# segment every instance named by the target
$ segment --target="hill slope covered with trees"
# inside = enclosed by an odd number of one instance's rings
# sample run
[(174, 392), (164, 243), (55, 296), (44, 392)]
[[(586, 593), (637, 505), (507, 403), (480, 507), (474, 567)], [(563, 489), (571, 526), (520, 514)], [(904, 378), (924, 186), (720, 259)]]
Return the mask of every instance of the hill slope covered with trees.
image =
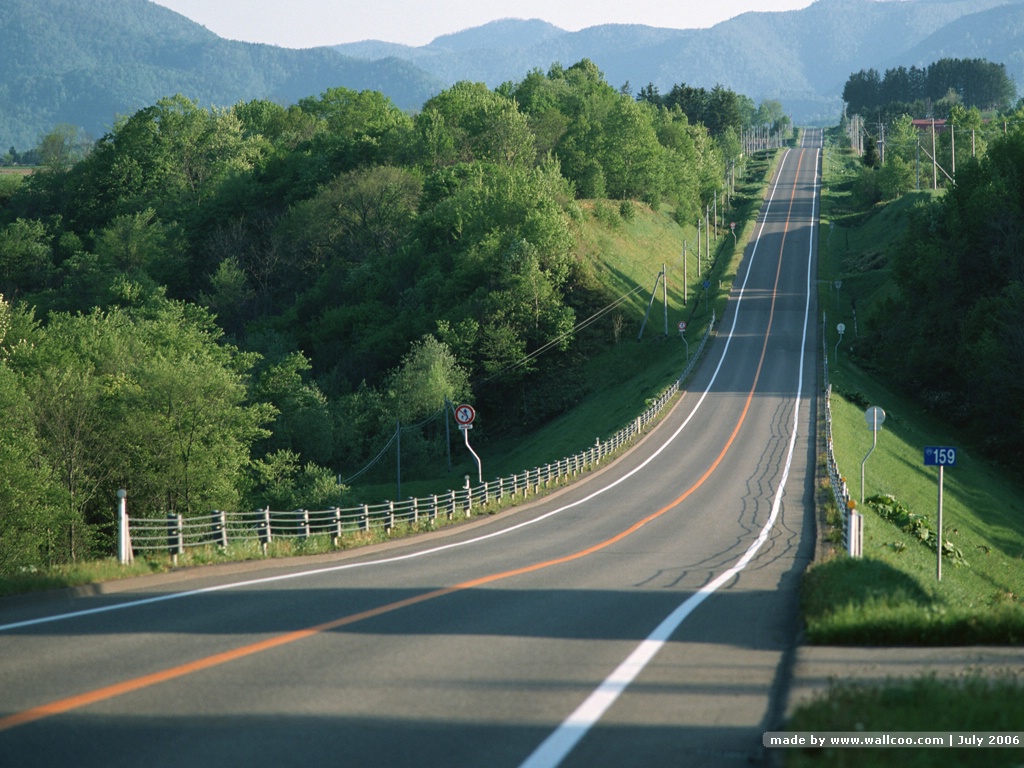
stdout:
[(431, 421), (448, 401), (466, 399), (487, 412), (490, 435), (518, 435), (570, 408), (590, 386), (578, 363), (611, 343), (581, 322), (617, 299), (599, 279), (577, 244), (588, 215), (580, 198), (613, 198), (595, 209), (618, 220), (639, 206), (659, 206), (692, 223), (724, 186), (727, 163), (739, 159), (739, 129), (759, 118), (749, 98), (718, 93), (733, 108), (712, 134), (678, 107), (636, 100), (612, 87), (589, 60), (492, 89), (464, 82), (432, 97), (414, 118), (376, 92), (334, 88), (289, 107), (262, 100), (208, 110), (183, 96), (162, 99), (124, 119), (79, 163), (55, 162), (0, 197), (0, 451), (8, 468), (0, 485), (0, 569), (109, 551), (110, 500), (119, 486), (130, 491), (136, 516), (273, 506), (279, 509), (339, 503), (338, 471), (370, 463), (400, 424), (424, 424), (403, 440), (403, 469), (410, 474), (442, 449), (443, 435)]

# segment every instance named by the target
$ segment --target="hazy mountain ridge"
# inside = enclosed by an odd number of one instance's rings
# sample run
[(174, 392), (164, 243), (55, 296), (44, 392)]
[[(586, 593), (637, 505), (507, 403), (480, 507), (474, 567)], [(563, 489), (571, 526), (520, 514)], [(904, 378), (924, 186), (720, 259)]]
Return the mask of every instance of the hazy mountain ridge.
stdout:
[(614, 86), (629, 84), (635, 91), (651, 82), (665, 92), (677, 83), (710, 88), (720, 84), (756, 100), (779, 99), (798, 123), (835, 122), (841, 110), (841, 90), (849, 75), (861, 69), (927, 65), (943, 57), (982, 58), (1006, 64), (1010, 76), (1024, 87), (1024, 0), (819, 0), (801, 11), (744, 14), (708, 29), (679, 30), (627, 24), (601, 25), (571, 33), (542, 20), (505, 19), (447, 35), (419, 47), (372, 41), (300, 50), (226, 40), (178, 14), (146, 0), (6, 0), (0, 24), (0, 147), (28, 148), (57, 123), (72, 123), (99, 137), (117, 118), (179, 91), (205, 106), (224, 106), (261, 97), (288, 104), (335, 86), (382, 91), (401, 109), (417, 110), (428, 97), (461, 80), (482, 81), (493, 87), (523, 78), (532, 68), (547, 71), (554, 62), (568, 66), (586, 57), (594, 61)]
[(0, 125), (0, 146), (32, 147), (41, 135), (60, 122), (80, 126), (97, 138), (108, 130), (117, 118), (179, 92), (206, 106), (225, 106), (260, 97), (288, 104), (340, 84), (355, 90), (371, 89), (388, 93), (397, 105), (413, 110), (445, 86), (409, 62), (396, 59), (365, 60), (352, 58), (329, 48), (298, 50), (226, 40), (179, 14), (145, 0), (7, 0), (0, 20)]
[[(665, 91), (678, 82), (711, 88), (718, 83), (758, 100), (778, 97), (798, 122), (835, 120), (841, 109), (841, 91), (849, 74), (872, 66), (881, 71), (894, 66), (925, 66), (942, 57), (983, 58), (1004, 63), (1017, 82), (1024, 84), (1024, 59), (1021, 29), (1024, 25), (1024, 4), (1019, 0), (819, 0), (804, 10), (785, 12), (748, 12), (708, 29), (675, 30), (637, 25), (600, 25), (573, 33), (546, 25), (544, 38), (530, 41), (526, 25), (545, 24), (534, 20), (517, 23), (506, 20), (438, 39), (423, 47), (389, 46), (388, 54), (414, 62), (437, 78), (452, 83), (461, 79), (480, 80), (493, 87), (507, 80), (518, 80), (533, 67), (545, 70), (553, 63), (571, 64), (585, 57), (594, 61), (614, 86), (629, 83), (635, 90), (650, 83)], [(335, 49), (353, 56), (373, 56), (374, 48), (362, 43), (338, 45)], [(477, 47), (451, 45), (453, 38), (478, 41)]]

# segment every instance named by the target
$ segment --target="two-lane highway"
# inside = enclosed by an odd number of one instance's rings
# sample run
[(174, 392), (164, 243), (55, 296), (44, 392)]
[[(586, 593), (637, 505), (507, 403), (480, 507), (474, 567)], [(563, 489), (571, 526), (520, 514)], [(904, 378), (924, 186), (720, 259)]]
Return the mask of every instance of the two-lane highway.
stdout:
[(797, 586), (813, 548), (813, 446), (816, 355), (814, 280), (820, 134), (813, 133), (801, 148), (784, 152), (714, 341), (695, 380), (657, 430), (618, 462), (542, 502), (439, 534), (303, 562), (249, 564), (129, 582), (116, 592), (62, 602), (25, 600), (0, 604), (0, 765), (23, 766), (334, 766), (739, 766), (762, 762), (761, 733), (777, 726), (797, 627)]

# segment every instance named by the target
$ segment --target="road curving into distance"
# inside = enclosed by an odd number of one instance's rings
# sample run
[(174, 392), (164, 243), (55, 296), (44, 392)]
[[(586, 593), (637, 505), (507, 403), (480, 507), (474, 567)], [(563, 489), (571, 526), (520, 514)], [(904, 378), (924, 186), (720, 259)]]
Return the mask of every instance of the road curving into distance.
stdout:
[(443, 532), (310, 560), (246, 564), (129, 581), (106, 593), (62, 602), (35, 599), (0, 602), (0, 763), (14, 766), (335, 766), (675, 766), (745, 766), (765, 760), (761, 734), (778, 726), (797, 632), (797, 593), (800, 575), (814, 551), (813, 481), (816, 381), (815, 284), (820, 132), (812, 131), (798, 149), (784, 150), (717, 334), (689, 388), (656, 430), (617, 462), (540, 502)]

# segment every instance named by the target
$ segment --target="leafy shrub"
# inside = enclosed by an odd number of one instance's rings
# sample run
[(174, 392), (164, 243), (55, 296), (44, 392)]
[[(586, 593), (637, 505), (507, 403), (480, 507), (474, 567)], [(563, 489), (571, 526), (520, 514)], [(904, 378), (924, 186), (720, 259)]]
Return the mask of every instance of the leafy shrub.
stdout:
[[(905, 532), (916, 537), (924, 546), (935, 547), (936, 534), (929, 525), (927, 517), (911, 512), (909, 508), (890, 494), (872, 496), (866, 500), (866, 504), (884, 519), (895, 525)], [(964, 558), (961, 550), (948, 541), (943, 541), (942, 556), (948, 558), (956, 565), (969, 566), (968, 562)]]

